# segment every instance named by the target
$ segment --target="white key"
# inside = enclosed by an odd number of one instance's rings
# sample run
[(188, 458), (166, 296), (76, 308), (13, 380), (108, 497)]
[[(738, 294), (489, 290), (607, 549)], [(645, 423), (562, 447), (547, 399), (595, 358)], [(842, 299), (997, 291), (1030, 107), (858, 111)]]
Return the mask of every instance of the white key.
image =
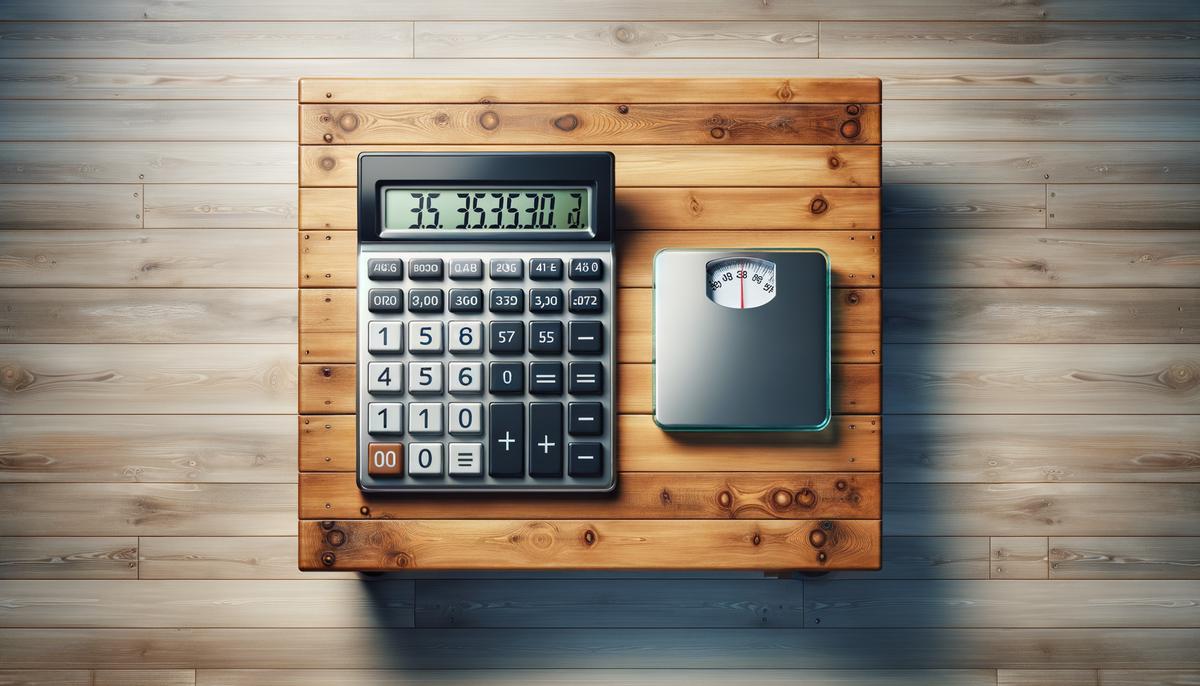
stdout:
[(443, 389), (443, 362), (408, 362), (408, 389), (410, 393), (441, 393)]
[(442, 474), (443, 448), (443, 443), (423, 443), (413, 442), (409, 444), (407, 453), (408, 473), (413, 476), (436, 476)]
[(403, 413), (403, 403), (368, 403), (368, 431), (372, 434), (403, 434), (403, 424), (404, 420)]
[(481, 353), (483, 349), (483, 323), (478, 321), (452, 321), (449, 325), (450, 336), (448, 348), (451, 353)]
[(449, 448), (449, 474), (453, 476), (482, 476), (482, 443), (450, 443)]
[(483, 429), (482, 424), (483, 405), (479, 403), (449, 403), (449, 410), (449, 433), (456, 435), (476, 435), (481, 434)]
[(410, 321), (408, 328), (408, 348), (411, 353), (441, 353), (443, 349), (443, 338), (444, 326), (442, 321)]
[(477, 394), (482, 393), (483, 383), (483, 362), (462, 363), (452, 362), (449, 365), (450, 376), (449, 381), (449, 391), (454, 394)]
[(443, 415), (444, 405), (440, 403), (408, 403), (408, 416), (409, 434), (441, 435), (443, 431)]
[(369, 321), (368, 334), (368, 351), (374, 353), (398, 353), (403, 351), (402, 322)]
[(403, 376), (404, 364), (398, 363), (369, 362), (368, 367), (368, 392), (373, 393), (403, 393)]

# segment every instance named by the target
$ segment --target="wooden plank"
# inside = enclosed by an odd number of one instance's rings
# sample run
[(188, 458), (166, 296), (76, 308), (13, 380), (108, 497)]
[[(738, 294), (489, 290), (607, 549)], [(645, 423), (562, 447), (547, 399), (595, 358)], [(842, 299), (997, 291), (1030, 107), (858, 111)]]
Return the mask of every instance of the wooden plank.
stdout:
[(0, 343), (295, 343), (297, 310), (295, 291), (291, 289), (128, 289), (85, 289), (9, 288), (0, 290)]
[(1047, 188), (1047, 225), (1056, 228), (1116, 228), (1193, 229), (1200, 228), (1200, 185), (1171, 184), (1167, 185), (1052, 185)]
[[(631, 187), (659, 187), (667, 181), (676, 186), (728, 187), (749, 186), (758, 188), (788, 186), (829, 187), (879, 185), (880, 149), (876, 146), (834, 145), (755, 145), (733, 146), (691, 145), (578, 145), (571, 150), (613, 152), (615, 159), (615, 174), (619, 198)], [(357, 158), (361, 152), (413, 152), (436, 151), (443, 148), (433, 145), (307, 145), (300, 148), (300, 184), (306, 187), (344, 186), (352, 189), (357, 183)], [(344, 206), (347, 194), (305, 188), (301, 192), (307, 213), (312, 210), (332, 211)], [(563, 149), (556, 145), (462, 145), (454, 148), (463, 151), (552, 151)], [(302, 228), (356, 228), (354, 215), (339, 214), (343, 219), (329, 219), (327, 224), (302, 223)], [(307, 222), (316, 222), (318, 217), (306, 218)]]
[(413, 58), (413, 24), (407, 21), (333, 22), (239, 22), (225, 21), (203, 22), (83, 22), (6, 23), (0, 57), (5, 59), (32, 58), (141, 59), (170, 58), (251, 59), (375, 57), (382, 55), (397, 58)]
[(416, 24), (413, 56), (420, 58), (598, 58), (618, 57), (647, 58), (744, 58), (763, 57), (792, 58), (817, 56), (817, 24), (813, 22), (697, 22), (643, 23), (549, 22), (543, 21), (527, 22), (435, 21)]
[(976, 142), (967, 145), (957, 142), (885, 142), (883, 146), (883, 179), (885, 183), (1120, 183), (1200, 183), (1200, 144), (1175, 142), (1107, 142), (1102, 146), (1087, 143), (1044, 141), (1040, 142)]
[(1200, 58), (1200, 51), (1194, 44), (1200, 40), (1200, 24), (1180, 22), (1148, 22), (1109, 24), (1090, 21), (1074, 22), (938, 22), (853, 22), (831, 21), (820, 25), (821, 57), (920, 58), (1155, 58)]
[(1115, 101), (1019, 101), (912, 100), (890, 102), (881, 137), (890, 141), (1043, 141), (1196, 141), (1199, 135), (1192, 124), (1200, 114), (1200, 103), (1178, 102), (1158, 106), (1153, 102)]
[(299, 451), (298, 464), (300, 472), (319, 471), (354, 471), (356, 462), (357, 420), (356, 414), (344, 415), (302, 416), (298, 417), (298, 431)]
[(138, 579), (138, 540), (133, 537), (40, 537), (18, 536), (0, 538), (0, 579)]
[[(870, 144), (879, 142), (879, 109), (878, 105), (798, 104), (723, 105), (716, 111), (711, 105), (657, 104), (600, 105), (596, 104), (429, 104), (429, 95), (419, 104), (300, 105), (300, 143), (305, 144), (335, 143), (340, 144), (480, 144), (579, 144)], [(403, 88), (415, 89), (418, 85), (404, 81)], [(5, 110), (0, 104), (0, 118)]]
[(145, 227), (151, 228), (297, 228), (297, 193), (293, 184), (219, 184), (189, 185), (171, 184), (167, 185), (146, 185), (145, 190)]
[(177, 670), (97, 670), (94, 674), (94, 680), (92, 686), (195, 686), (195, 670), (185, 669)]
[(1048, 539), (1044, 537), (992, 537), (990, 545), (990, 579), (1048, 579)]
[(0, 536), (128, 536), (133, 535), (226, 536), (292, 535), (295, 531), (296, 487), (290, 484), (215, 484), (40, 483), (36, 484), (0, 484)]
[(408, 520), (337, 521), (328, 529), (319, 521), (300, 522), (300, 567), (307, 570), (329, 569), (321, 560), (331, 561), (333, 569), (379, 570), (416, 569), (497, 569), (515, 567), (523, 569), (669, 569), (694, 567), (710, 569), (774, 569), (819, 568), (826, 564), (847, 568), (872, 568), (878, 565), (879, 520), (829, 521), (829, 529), (817, 521), (793, 520), (746, 521), (742, 520), (693, 521), (685, 520), (582, 520), (527, 521), (494, 519), (490, 520)]
[(297, 232), (288, 230), (228, 230), (217, 234), (201, 230), (92, 230), (88, 231), (0, 231), (0, 287), (262, 287), (285, 288), (295, 286)]
[(989, 575), (989, 540), (984, 537), (944, 537), (901, 536), (897, 537), (884, 537), (882, 541), (882, 563), (879, 570), (869, 571), (833, 571), (825, 579), (987, 579)]
[(368, 594), (359, 580), (312, 579), (304, 580), (179, 581), (163, 580), (141, 580), (135, 583), (99, 580), (77, 581), (7, 581), (4, 585), (5, 602), (0, 609), (0, 627), (92, 627), (96, 628), (139, 627), (185, 628), (194, 626), (283, 628), (308, 626), (328, 628), (363, 627), (413, 627), (414, 585), (412, 581), (390, 580), (372, 583)]
[(1045, 288), (998, 289), (891, 289), (882, 292), (888, 317), (884, 327), (884, 341), (893, 343), (1200, 343), (1200, 290), (1179, 288), (1135, 289), (1105, 289), (1101, 295), (1094, 289)]
[[(297, 440), (291, 416), (77, 415), (66, 419), (60, 414), (47, 415), (0, 415), (0, 432), (5, 438), (3, 455), (0, 459), (0, 482), (41, 482), (294, 483)], [(89, 405), (90, 409), (112, 410), (106, 406)]]
[(1165, 537), (1134, 536), (1126, 537), (1052, 537), (1049, 542), (1049, 574), (1051, 579), (1200, 579), (1200, 538), (1179, 536)]
[(1004, 536), (1056, 535), (1071, 536), (1200, 536), (1200, 484), (1186, 483), (1113, 484), (1101, 483), (1013, 484), (892, 484), (887, 485), (883, 521), (887, 535)]
[(0, 183), (78, 183), (83, 184), (124, 183), (296, 183), (295, 144), (242, 142), (230, 143), (204, 142), (149, 143), (145, 142), (40, 142), (12, 142), (0, 144), (3, 157), (0, 161)]
[(743, 473), (730, 471), (689, 473), (620, 473), (618, 490), (609, 498), (583, 499), (574, 494), (546, 494), (537, 498), (498, 495), (486, 500), (487, 507), (479, 507), (479, 495), (449, 493), (431, 498), (398, 498), (388, 494), (371, 494), (360, 491), (354, 472), (300, 474), (300, 519), (375, 519), (421, 520), (562, 519), (592, 518), (617, 520), (742, 519), (877, 519), (881, 508), (878, 474), (778, 472)]
[(0, 184), (0, 227), (7, 229), (67, 229), (88, 228), (105, 229), (140, 228), (142, 224), (142, 206), (141, 187), (136, 185), (44, 184)]
[(281, 101), (223, 100), (201, 101), (63, 101), (50, 108), (38, 101), (2, 100), (0, 104), (0, 119), (5, 125), (0, 131), (0, 140), (11, 141), (259, 141), (296, 141), (295, 104)]
[(1191, 416), (1102, 415), (972, 415), (940, 416), (892, 415), (883, 438), (889, 468), (883, 473), (888, 482), (1119, 482), (1192, 482), (1200, 479), (1200, 428)]
[(884, 348), (888, 362), (883, 375), (885, 387), (904, 391), (890, 394), (885, 412), (914, 413), (1007, 413), (1194, 414), (1200, 411), (1200, 345), (1110, 345), (936, 344), (922, 345), (890, 344)]
[(0, 682), (6, 686), (93, 686), (92, 673), (87, 670), (20, 670), (0, 669)]
[(298, 350), (299, 362), (304, 363), (352, 362), (357, 358), (357, 347), (356, 338), (343, 332), (336, 333), (302, 332), (300, 336)]
[(1185, 686), (1200, 682), (1200, 670), (1113, 670), (1103, 669), (1098, 671), (1099, 682), (1100, 686)]
[(1200, 605), (1196, 601), (1200, 583), (1187, 581), (1010, 581), (1003, 584), (970, 580), (938, 580), (930, 581), (820, 581), (805, 585), (805, 626), (838, 627), (908, 627), (931, 626), (968, 627), (1103, 627), (1118, 625), (1130, 627), (1195, 627), (1200, 620)]
[(950, 231), (890, 229), (884, 262), (889, 287), (1200, 287), (1200, 272), (1194, 268), (1196, 254), (1200, 253), (1200, 232), (1144, 230), (1140, 231), (1038, 229)]
[(1097, 670), (1090, 669), (1076, 670), (1012, 670), (1002, 669), (997, 671), (997, 686), (1042, 686), (1046, 684), (1054, 684), (1058, 686), (1097, 686), (1098, 682)]
[(890, 229), (903, 228), (1036, 228), (1046, 226), (1046, 194), (1043, 186), (1026, 184), (890, 184), (883, 187), (883, 226)]
[[(312, 579), (313, 575), (300, 572), (297, 563), (297, 541), (294, 532), (287, 536), (206, 537), (202, 536), (141, 536), (138, 554), (139, 566), (138, 577), (142, 579), (203, 579), (210, 580), (233, 579)], [(362, 578), (352, 573), (330, 573), (319, 578)]]
[(128, 345), (48, 345), (16, 344), (0, 346), (0, 414), (43, 414), (146, 413), (161, 412), (165, 406), (178, 413), (280, 413), (292, 410), (296, 391), (295, 350), (290, 345), (160, 344)]

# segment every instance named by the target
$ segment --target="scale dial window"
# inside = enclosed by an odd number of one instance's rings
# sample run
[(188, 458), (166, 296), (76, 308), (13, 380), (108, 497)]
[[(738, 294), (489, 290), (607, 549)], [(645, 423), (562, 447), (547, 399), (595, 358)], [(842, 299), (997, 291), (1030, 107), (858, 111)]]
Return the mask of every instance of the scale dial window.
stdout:
[(752, 309), (766, 304), (774, 299), (776, 292), (776, 265), (771, 261), (759, 258), (737, 256), (709, 261), (706, 266), (706, 291), (708, 299), (721, 306), (733, 309)]

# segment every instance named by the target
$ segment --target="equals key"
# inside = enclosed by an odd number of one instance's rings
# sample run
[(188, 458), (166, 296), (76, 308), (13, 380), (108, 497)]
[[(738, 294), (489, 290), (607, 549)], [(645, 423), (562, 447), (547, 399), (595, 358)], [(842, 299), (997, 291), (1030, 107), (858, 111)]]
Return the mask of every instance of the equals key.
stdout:
[(568, 393), (579, 395), (597, 395), (603, 392), (603, 365), (598, 362), (570, 362), (569, 370)]

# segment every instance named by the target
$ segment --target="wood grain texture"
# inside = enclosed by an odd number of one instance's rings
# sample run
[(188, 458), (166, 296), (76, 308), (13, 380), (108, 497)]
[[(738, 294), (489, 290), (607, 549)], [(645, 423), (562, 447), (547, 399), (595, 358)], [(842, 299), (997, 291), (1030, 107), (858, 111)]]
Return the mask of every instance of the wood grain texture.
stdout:
[(910, 100), (890, 103), (882, 132), (883, 139), (894, 141), (1042, 141), (1196, 141), (1200, 134), (1191, 123), (1200, 115), (1200, 103), (1188, 102), (1162, 103), (1108, 100), (1052, 101), (1024, 101)]
[(887, 228), (1030, 228), (1046, 226), (1046, 200), (1044, 187), (1025, 184), (943, 184), (937, 185), (889, 184), (883, 187), (883, 225)]
[(93, 677), (92, 672), (85, 670), (22, 670), (0, 669), (0, 682), (6, 686), (93, 686)]
[(1049, 541), (1049, 574), (1051, 579), (1200, 579), (1200, 537), (1107, 537), (1051, 537)]
[(148, 100), (124, 102), (65, 101), (56, 103), (52, 111), (38, 101), (0, 100), (0, 120), (7, 124), (0, 132), (0, 141), (120, 141), (295, 141), (295, 105), (286, 102), (241, 100), (227, 101), (168, 101)]
[(1048, 539), (1044, 537), (992, 537), (990, 541), (990, 579), (1048, 579)]
[(25, 184), (0, 184), (0, 229), (64, 229), (85, 228), (107, 229), (140, 228), (142, 224), (142, 188), (136, 185), (96, 185), (82, 184), (60, 185)]
[(989, 575), (989, 540), (983, 537), (913, 536), (884, 537), (882, 543), (883, 557), (880, 569), (868, 571), (840, 571), (830, 572), (826, 579), (987, 579)]
[(196, 682), (196, 675), (195, 670), (185, 669), (175, 670), (97, 670), (93, 672), (93, 686), (193, 686)]
[(1171, 184), (1165, 185), (1131, 187), (1084, 185), (1052, 185), (1047, 187), (1047, 225), (1054, 228), (1116, 228), (1195, 229), (1200, 227), (1200, 202), (1196, 199), (1200, 194), (1200, 185)]
[(295, 186), (291, 184), (222, 184), (188, 185), (173, 184), (169, 185), (146, 185), (145, 190), (145, 228), (297, 228), (297, 202)]
[[(210, 580), (237, 579), (269, 580), (276, 579), (312, 579), (314, 575), (308, 575), (298, 570), (296, 535), (283, 536), (140, 536), (138, 552), (138, 579)], [(322, 579), (332, 578), (361, 579), (356, 573), (329, 573), (318, 577)]]
[(997, 671), (997, 686), (1040, 686), (1044, 684), (1055, 684), (1059, 686), (1098, 686), (1098, 671), (1090, 669), (1074, 670), (1049, 669), (1043, 670), (1018, 670), (1002, 669)]
[[(0, 183), (58, 184), (173, 183), (296, 183), (295, 144), (244, 142), (231, 143), (161, 142), (40, 142), (11, 142), (0, 144), (4, 155), (0, 162)], [(96, 60), (90, 64), (107, 62)]]
[(18, 536), (0, 538), (0, 579), (137, 579), (139, 575), (138, 561), (139, 547), (137, 537), (38, 537)]

